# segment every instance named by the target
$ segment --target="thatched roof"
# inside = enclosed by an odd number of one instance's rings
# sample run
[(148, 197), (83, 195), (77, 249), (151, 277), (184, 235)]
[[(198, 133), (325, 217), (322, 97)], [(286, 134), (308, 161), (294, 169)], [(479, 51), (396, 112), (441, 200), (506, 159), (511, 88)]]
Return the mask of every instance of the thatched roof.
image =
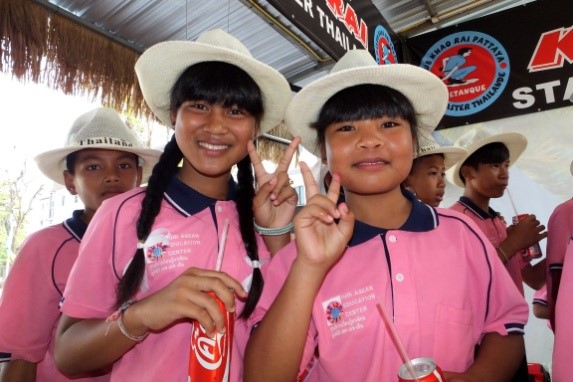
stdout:
[[(146, 105), (136, 79), (134, 65), (139, 56), (139, 52), (77, 23), (65, 16), (31, 0), (0, 0), (0, 71), (11, 75), (20, 81), (42, 83), (66, 94), (81, 95), (124, 113), (145, 119), (154, 119), (152, 112)], [(276, 161), (282, 154), (286, 144), (264, 138), (259, 138), (258, 151), (262, 158)], [(270, 133), (281, 138), (291, 139), (284, 127), (279, 126)]]

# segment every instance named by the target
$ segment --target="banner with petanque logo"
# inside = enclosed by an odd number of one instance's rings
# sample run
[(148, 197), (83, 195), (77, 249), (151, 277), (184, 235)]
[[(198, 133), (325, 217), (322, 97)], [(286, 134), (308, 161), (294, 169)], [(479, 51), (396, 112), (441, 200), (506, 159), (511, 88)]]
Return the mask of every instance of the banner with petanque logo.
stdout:
[(408, 49), (413, 63), (431, 71), (442, 79), (449, 89), (449, 105), (439, 128), (451, 127), (509, 117), (572, 105), (573, 83), (573, 0), (538, 0), (530, 3), (464, 23), (407, 39), (403, 48)]

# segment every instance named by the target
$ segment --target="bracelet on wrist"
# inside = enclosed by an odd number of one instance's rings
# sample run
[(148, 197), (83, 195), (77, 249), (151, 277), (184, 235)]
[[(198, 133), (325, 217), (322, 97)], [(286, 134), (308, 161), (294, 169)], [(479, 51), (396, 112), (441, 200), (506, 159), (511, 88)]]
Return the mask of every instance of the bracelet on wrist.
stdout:
[[(142, 340), (146, 338), (149, 333), (148, 331), (141, 335), (135, 335), (129, 332), (125, 326), (123, 320), (125, 311), (134, 303), (137, 301), (133, 300), (128, 300), (122, 304), (118, 310), (110, 315), (106, 320), (108, 322), (112, 321), (116, 321), (121, 333), (126, 337), (133, 341), (137, 342), (141, 342)], [(106, 333), (107, 336), (107, 330)]]
[(282, 227), (272, 228), (268, 228), (262, 227), (253, 222), (255, 230), (260, 234), (266, 236), (273, 236), (282, 235), (291, 232), (292, 228), (293, 228), (293, 223), (291, 222), (288, 224)]

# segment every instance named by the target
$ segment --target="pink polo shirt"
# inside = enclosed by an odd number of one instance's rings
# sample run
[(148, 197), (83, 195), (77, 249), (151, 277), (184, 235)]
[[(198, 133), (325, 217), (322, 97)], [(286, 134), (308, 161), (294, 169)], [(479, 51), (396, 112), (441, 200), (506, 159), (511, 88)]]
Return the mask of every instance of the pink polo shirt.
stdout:
[[(507, 228), (504, 221), (497, 212), (490, 208), (487, 212), (482, 210), (469, 199), (463, 196), (449, 208), (460, 212), (469, 217), (477, 224), (496, 249), (507, 237)], [(511, 257), (508, 263), (504, 264), (508, 272), (523, 297), (524, 293), (523, 282), (521, 271), (529, 263), (518, 253)]]
[[(219, 242), (225, 220), (229, 220), (230, 224), (223, 257), (222, 270), (241, 282), (249, 280), (253, 271), (249, 263), (239, 229), (238, 216), (234, 200), (218, 201), (200, 194), (173, 177), (164, 196), (159, 213), (151, 231), (164, 230), (170, 244), (163, 252), (146, 261), (145, 276), (142, 289), (134, 298), (141, 299), (162, 289), (189, 267), (215, 269)], [(79, 318), (106, 318), (112, 313), (116, 298), (115, 289), (120, 278), (134, 254), (137, 244), (135, 226), (144, 193), (143, 189), (136, 189), (104, 202), (95, 215), (82, 242), (78, 259), (73, 269), (64, 295), (65, 299), (61, 310), (68, 316)], [(144, 340), (122, 356), (113, 366), (111, 381), (152, 381), (187, 382), (191, 333), (191, 320), (184, 320), (156, 333), (150, 333)], [(245, 321), (236, 319), (232, 352), (231, 381), (242, 381), (242, 362), (248, 334)], [(271, 257), (259, 237), (259, 253), (262, 259)], [(244, 304), (237, 300), (237, 311), (241, 312)]]
[(556, 328), (554, 340), (552, 375), (553, 381), (558, 382), (565, 382), (571, 380), (571, 365), (573, 365), (573, 326), (570, 321), (573, 315), (573, 240), (570, 240), (565, 253), (559, 293), (557, 299), (555, 309), (555, 324)]
[[(454, 211), (430, 207), (412, 198), (411, 216), (400, 230), (384, 230), (356, 221), (352, 239), (343, 255), (326, 276), (315, 300), (300, 371), (306, 370), (318, 347), (318, 357), (308, 377), (309, 381), (396, 381), (401, 359), (376, 308), (377, 303), (383, 304), (393, 318), (398, 332), (410, 357), (432, 357), (443, 370), (463, 372), (474, 362), (475, 347), (486, 333), (513, 334), (522, 335), (528, 315), (528, 307), (509, 277), (490, 242), (470, 219)], [(274, 257), (264, 270), (265, 288), (257, 309), (249, 321), (252, 326), (261, 320), (282, 287), (296, 254), (296, 243), (291, 243)]]
[[(79, 210), (74, 212), (73, 217), (60, 224), (54, 225), (31, 234), (24, 242), (18, 254), (4, 285), (0, 305), (0, 351), (3, 361), (23, 360), (37, 364), (37, 381), (55, 382), (62, 381), (72, 381), (58, 371), (54, 362), (55, 333), (60, 317), (60, 305), (62, 297), (71, 268), (78, 254), (81, 239), (86, 229), (86, 225), (80, 218), (83, 211)], [(108, 381), (109, 376), (75, 379), (75, 381)]]
[(548, 294), (553, 290), (553, 280), (551, 270), (562, 270), (565, 256), (565, 252), (570, 238), (573, 234), (573, 199), (569, 199), (555, 208), (552, 213), (548, 221), (547, 228), (547, 244), (546, 248), (547, 268), (548, 272), (547, 277)]

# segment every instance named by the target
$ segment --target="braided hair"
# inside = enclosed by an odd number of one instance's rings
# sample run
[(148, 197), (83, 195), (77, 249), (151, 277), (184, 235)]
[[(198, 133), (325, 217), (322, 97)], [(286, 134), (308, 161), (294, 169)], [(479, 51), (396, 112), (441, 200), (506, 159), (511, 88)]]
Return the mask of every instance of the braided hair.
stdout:
[[(262, 95), (259, 87), (249, 75), (241, 69), (228, 63), (214, 61), (195, 64), (187, 68), (175, 83), (171, 91), (170, 109), (175, 112), (186, 100), (199, 100), (228, 107), (236, 105), (246, 110), (255, 117), (258, 126), (263, 114)], [(178, 145), (174, 134), (164, 150), (149, 179), (145, 194), (141, 204), (141, 211), (136, 224), (137, 239), (144, 242), (151, 231), (156, 217), (160, 211), (163, 196), (170, 179), (177, 173), (179, 164), (183, 158), (183, 154)], [(238, 188), (235, 201), (238, 210), (240, 230), (247, 254), (251, 260), (258, 260), (258, 247), (254, 227), (253, 199), (255, 194), (253, 172), (250, 159), (248, 155), (237, 164), (238, 170), (237, 176)], [(116, 307), (120, 306), (134, 296), (139, 289), (145, 271), (145, 259), (143, 249), (137, 249), (131, 262), (118, 284), (116, 296)], [(244, 309), (239, 318), (247, 318), (253, 311), (262, 293), (263, 281), (260, 269), (254, 268), (252, 282)]]

